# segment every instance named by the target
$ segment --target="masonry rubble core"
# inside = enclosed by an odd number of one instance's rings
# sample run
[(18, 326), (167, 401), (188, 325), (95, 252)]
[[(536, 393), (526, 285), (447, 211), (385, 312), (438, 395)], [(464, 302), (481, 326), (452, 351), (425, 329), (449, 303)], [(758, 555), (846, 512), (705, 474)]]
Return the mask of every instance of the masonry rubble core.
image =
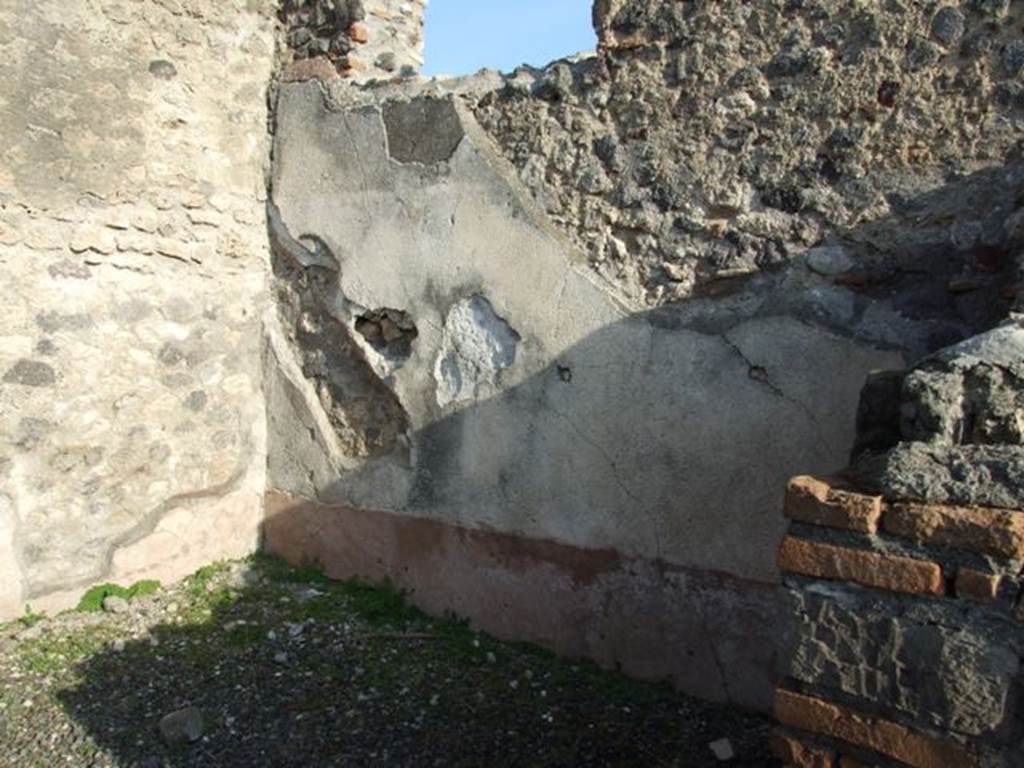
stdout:
[(0, 159), (0, 618), (69, 606), (90, 583), (177, 578), (206, 562), (266, 547), (296, 560), (317, 559), (331, 575), (389, 578), (429, 611), (453, 610), (498, 637), (529, 640), (714, 699), (777, 711), (779, 756), (794, 765), (1020, 765), (1021, 570), (1024, 554), (1024, 339), (1021, 323), (1024, 168), (1018, 160), (1024, 105), (1024, 1), (937, 3), (598, 0), (593, 14), (599, 50), (538, 68), (437, 80), (420, 78), (424, 2), (313, 1), (46, 2), (0, 9), (0, 45), (10, 75), (0, 80), (4, 148)]

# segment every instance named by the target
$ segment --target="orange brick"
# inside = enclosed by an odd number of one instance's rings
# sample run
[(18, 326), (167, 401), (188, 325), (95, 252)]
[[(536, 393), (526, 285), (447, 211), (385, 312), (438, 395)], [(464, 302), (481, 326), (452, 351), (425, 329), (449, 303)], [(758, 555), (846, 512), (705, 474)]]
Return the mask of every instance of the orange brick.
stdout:
[(883, 514), (883, 527), (886, 532), (926, 543), (953, 547), (969, 551), (1017, 559), (1024, 559), (1024, 512), (978, 507), (961, 507), (912, 503), (897, 503), (889, 506)]
[(797, 768), (835, 768), (835, 752), (816, 746), (807, 744), (782, 733), (777, 732), (773, 734), (771, 743), (773, 754), (785, 764)]
[(991, 602), (996, 599), (1001, 581), (1001, 576), (983, 572), (968, 568), (961, 568), (957, 570), (956, 583), (956, 592), (959, 597), (979, 602)]
[(348, 37), (355, 43), (364, 44), (369, 41), (369, 33), (367, 28), (363, 23), (355, 22), (349, 26), (347, 33)]
[(793, 520), (813, 524), (871, 534), (876, 533), (882, 510), (882, 499), (878, 496), (869, 496), (832, 487), (827, 481), (809, 476), (798, 476), (791, 479), (787, 485), (784, 509), (786, 516)]
[(977, 758), (961, 745), (911, 730), (898, 724), (862, 713), (819, 699), (784, 690), (777, 689), (775, 699), (775, 716), (782, 723), (867, 748), (916, 768), (974, 768), (977, 764)]
[(862, 585), (900, 592), (941, 595), (945, 593), (941, 567), (933, 562), (858, 550), (815, 542), (788, 536), (782, 542), (778, 556), (778, 564), (781, 570), (823, 579), (851, 581)]

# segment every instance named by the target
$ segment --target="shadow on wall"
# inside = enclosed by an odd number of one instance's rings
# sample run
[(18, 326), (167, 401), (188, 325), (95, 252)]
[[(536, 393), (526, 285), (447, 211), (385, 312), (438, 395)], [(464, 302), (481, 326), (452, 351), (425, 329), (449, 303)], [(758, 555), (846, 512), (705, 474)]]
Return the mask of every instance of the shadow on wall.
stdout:
[[(409, 460), (389, 456), (367, 459), (355, 470), (298, 476), (272, 456), (265, 536), (267, 548), (295, 562), (316, 561), (337, 578), (391, 579), (429, 613), (455, 612), (501, 638), (527, 640), (647, 679), (670, 679), (689, 694), (768, 709), (779, 656), (789, 640), (791, 612), (777, 583), (774, 554), (787, 524), (781, 514), (784, 483), (796, 473), (828, 473), (846, 465), (854, 437), (854, 417), (864, 376), (875, 367), (902, 367), (911, 355), (924, 354), (989, 327), (1007, 314), (1018, 234), (1006, 232), (1014, 196), (954, 237), (949, 232), (969, 193), (1005, 194), (1003, 169), (983, 172), (910, 201), (892, 201), (895, 217), (845, 235), (845, 248), (866, 250), (867, 258), (852, 259), (836, 247), (782, 273), (722, 285), (718, 295), (627, 317), (594, 332), (515, 386), (476, 400), (477, 393), (498, 390), (485, 380), (459, 409), (414, 432)], [(916, 209), (926, 218), (906, 243), (903, 261), (871, 260), (871, 242), (896, 236)], [(468, 284), (465, 296), (448, 297), (442, 315), (485, 288)], [(307, 411), (296, 416), (314, 438), (315, 422)], [(517, 342), (527, 350), (534, 341), (526, 335)], [(481, 372), (470, 364), (460, 376)]]
[[(801, 468), (833, 469), (845, 464), (860, 381), (873, 365), (892, 359), (793, 318), (765, 317), (722, 327), (716, 332), (674, 329), (661, 311), (605, 327), (517, 386), (465, 407), (415, 432), (408, 464), (389, 456), (372, 459), (318, 487), (320, 504), (282, 493), (268, 494), (265, 545), (293, 562), (318, 561), (331, 577), (391, 578), (420, 607), (435, 615), (453, 611), (498, 637), (535, 642), (567, 655), (587, 657), (645, 679), (672, 679), (684, 692), (767, 709), (773, 684), (777, 643), (785, 635), (783, 595), (773, 581), (774, 550), (782, 533), (781, 496), (786, 478)], [(843, 412), (849, 416), (838, 440), (821, 430)], [(857, 373), (836, 381), (831, 376), (852, 366)], [(288, 488), (271, 461), (271, 473), (280, 488)], [(763, 578), (729, 576), (747, 571)], [(765, 467), (764, 452), (775, 458)]]
[[(724, 575), (715, 560), (762, 557), (775, 551), (775, 530), (782, 531), (781, 498), (786, 475), (844, 465), (860, 381), (854, 372), (874, 366), (878, 352), (829, 324), (813, 303), (798, 303), (783, 275), (751, 304), (752, 291), (650, 312), (602, 329), (517, 386), (441, 419), (415, 433), (413, 458), (398, 475), (387, 458), (374, 459), (323, 486), (318, 503), (271, 491), (264, 528), (267, 546), (294, 561), (319, 560), (333, 577), (389, 578), (431, 613), (457, 612), (500, 637), (526, 639), (648, 679), (669, 680), (693, 694), (765, 708), (775, 679), (776, 655), (788, 642), (790, 610), (781, 587)], [(306, 765), (305, 745), (336, 756), (335, 764), (421, 764), (422, 754), (453, 756), (474, 736), (483, 733), (485, 758), (474, 755), (466, 764), (492, 764), (495, 753), (527, 762), (545, 745), (526, 738), (518, 717), (536, 713), (532, 704), (508, 710), (496, 704), (519, 701), (503, 675), (492, 697), (480, 701), (428, 653), (418, 671), (394, 677), (399, 658), (413, 654), (407, 640), (361, 637), (332, 613), (333, 586), (296, 582), (280, 593), (247, 582), (244, 574), (231, 594), (211, 598), (209, 620), (196, 626), (161, 625), (145, 638), (93, 655), (78, 671), (81, 682), (60, 696), (65, 709), (123, 765), (180, 766), (249, 764)], [(551, 735), (569, 751), (563, 765), (612, 765), (633, 736), (613, 728), (588, 730), (578, 696), (565, 706), (574, 724)], [(208, 740), (174, 752), (156, 742), (154, 726), (167, 711), (198, 704), (207, 718)], [(724, 520), (714, 490), (694, 499), (686, 490), (707, 477), (734, 496), (754, 487), (772, 489), (757, 504)], [(694, 741), (673, 742), (647, 730), (651, 709), (642, 706), (614, 716), (681, 756)], [(365, 502), (382, 478), (397, 484), (403, 503), (390, 511), (375, 511)], [(884, 284), (867, 282), (851, 295), (862, 316)], [(554, 535), (531, 535), (548, 510), (563, 510)], [(426, 692), (453, 699), (454, 712), (435, 709)], [(672, 728), (700, 717), (673, 709)], [(778, 477), (764, 470), (768, 453)], [(507, 519), (520, 529), (496, 530)], [(619, 536), (628, 546), (608, 545)]]
[[(719, 764), (706, 744), (728, 735), (736, 750), (735, 766), (775, 766), (766, 754), (768, 723), (757, 716), (685, 699), (666, 686), (642, 686), (583, 664), (575, 665), (527, 647), (501, 644), (452, 620), (432, 620), (405, 606), (395, 592), (327, 581), (308, 569), (292, 571), (273, 559), (257, 558), (255, 567), (189, 580), (186, 595), (171, 594), (156, 606), (158, 611), (172, 598), (186, 624), (160, 623), (116, 651), (108, 646), (78, 664), (75, 684), (57, 695), (66, 712), (117, 766), (167, 768), (211, 766), (552, 766), (667, 765), (705, 768)], [(169, 713), (181, 713), (169, 723), (160, 724)]]
[(886, 200), (890, 215), (842, 233), (837, 239), (858, 255), (857, 264), (850, 272), (840, 273), (842, 265), (823, 259), (816, 267), (867, 298), (890, 302), (903, 318), (929, 326), (922, 345), (913, 351), (912, 360), (993, 328), (1005, 319), (1015, 300), (1024, 299), (1024, 165), (1014, 163), (953, 177), (941, 187), (913, 195), (890, 193)]

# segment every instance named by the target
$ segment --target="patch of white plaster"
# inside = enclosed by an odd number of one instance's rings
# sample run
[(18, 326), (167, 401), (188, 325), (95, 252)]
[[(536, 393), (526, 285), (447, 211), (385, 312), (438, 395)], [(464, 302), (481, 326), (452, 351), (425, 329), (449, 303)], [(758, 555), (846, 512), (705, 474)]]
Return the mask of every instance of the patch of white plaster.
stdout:
[(444, 325), (441, 349), (435, 366), (436, 398), (441, 408), (454, 403), (477, 400), (488, 393), (497, 383), (500, 372), (514, 363), (520, 337), (507, 322), (496, 314), (490, 302), (484, 296), (474, 295), (455, 304), (449, 312)]

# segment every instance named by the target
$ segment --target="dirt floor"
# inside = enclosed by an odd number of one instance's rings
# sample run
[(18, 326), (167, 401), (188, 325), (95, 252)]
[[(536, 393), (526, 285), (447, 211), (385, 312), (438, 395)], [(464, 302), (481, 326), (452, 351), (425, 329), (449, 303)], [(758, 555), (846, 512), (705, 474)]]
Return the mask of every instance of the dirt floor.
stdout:
[(79, 610), (48, 618), (31, 615), (0, 628), (0, 766), (137, 766), (144, 768), (197, 766), (779, 766), (768, 752), (770, 722), (761, 716), (688, 698), (663, 685), (642, 683), (528, 646), (499, 642), (454, 619), (432, 619), (407, 606), (399, 593), (354, 582), (330, 582), (312, 570), (291, 568), (277, 559), (261, 557), (210, 566), (174, 588), (142, 583), (131, 589), (102, 588), (85, 595)]

